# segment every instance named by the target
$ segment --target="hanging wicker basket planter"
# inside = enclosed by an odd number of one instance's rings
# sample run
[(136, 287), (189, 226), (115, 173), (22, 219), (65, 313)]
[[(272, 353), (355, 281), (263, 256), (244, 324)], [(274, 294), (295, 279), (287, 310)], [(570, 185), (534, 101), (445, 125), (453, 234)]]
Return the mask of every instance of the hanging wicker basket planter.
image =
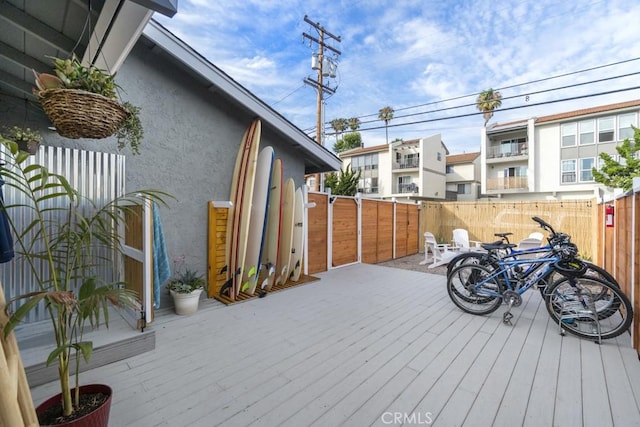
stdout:
[(56, 88), (38, 92), (39, 101), (58, 132), (61, 136), (73, 139), (86, 138), (99, 139), (106, 138), (114, 134), (121, 126), (129, 114), (118, 102), (101, 95), (86, 91), (76, 89)]

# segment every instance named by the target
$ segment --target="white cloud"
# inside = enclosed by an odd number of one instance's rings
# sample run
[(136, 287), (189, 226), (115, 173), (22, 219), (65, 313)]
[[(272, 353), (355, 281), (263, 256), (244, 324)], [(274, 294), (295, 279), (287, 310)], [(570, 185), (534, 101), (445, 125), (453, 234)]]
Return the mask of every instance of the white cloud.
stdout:
[[(185, 0), (180, 2), (178, 14), (172, 19), (157, 18), (198, 51), (301, 128), (313, 127), (315, 123), (315, 90), (301, 83), (306, 76), (314, 77), (309, 61), (312, 49), (302, 43), (302, 32), (318, 35), (303, 19), (305, 14), (334, 34), (342, 36), (342, 42), (334, 45), (342, 51), (338, 73), (336, 94), (326, 100), (325, 118), (365, 116), (369, 127), (380, 126), (376, 112), (386, 104), (398, 109), (396, 123), (424, 120), (475, 111), (474, 106), (402, 119), (400, 115), (432, 110), (433, 106), (402, 110), (406, 107), (437, 102), (438, 107), (474, 103), (474, 96), (448, 102), (442, 100), (476, 93), (489, 87), (499, 88), (635, 57), (640, 30), (635, 21), (640, 14), (640, 5), (621, 0), (560, 2), (553, 0), (522, 0), (515, 3), (485, 0), (450, 2), (425, 2), (421, 0), (399, 0), (391, 7), (383, 0), (341, 1), (327, 7), (327, 2), (290, 0), (279, 1), (213, 2), (206, 0)], [(479, 144), (480, 117), (473, 117), (389, 128), (390, 137), (414, 138), (440, 132), (451, 152), (474, 151)], [(503, 90), (505, 107), (527, 105), (524, 96), (540, 90), (637, 70), (637, 62)], [(504, 121), (639, 97), (637, 92), (495, 113), (495, 120)], [(532, 95), (528, 104), (635, 85), (634, 78)], [(363, 132), (365, 145), (384, 143), (384, 129)]]

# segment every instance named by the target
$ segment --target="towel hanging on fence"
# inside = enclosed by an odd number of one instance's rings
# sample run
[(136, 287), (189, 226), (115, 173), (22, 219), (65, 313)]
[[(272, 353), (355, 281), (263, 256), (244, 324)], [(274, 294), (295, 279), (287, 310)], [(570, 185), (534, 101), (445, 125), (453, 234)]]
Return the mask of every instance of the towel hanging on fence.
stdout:
[(154, 291), (154, 309), (160, 309), (160, 290), (162, 286), (170, 278), (171, 274), (169, 260), (166, 249), (165, 240), (157, 204), (154, 202), (152, 207), (153, 221), (153, 261), (154, 277), (153, 281)]

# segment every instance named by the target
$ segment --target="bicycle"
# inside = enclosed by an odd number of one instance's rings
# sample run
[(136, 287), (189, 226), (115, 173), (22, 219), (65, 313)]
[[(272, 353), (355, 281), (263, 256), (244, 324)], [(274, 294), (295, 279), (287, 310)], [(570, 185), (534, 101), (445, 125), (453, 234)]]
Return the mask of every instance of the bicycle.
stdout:
[[(610, 282), (585, 274), (591, 266), (576, 258), (578, 250), (575, 244), (571, 243), (569, 236), (553, 231), (550, 240), (550, 249), (540, 257), (532, 259), (519, 259), (517, 254), (499, 257), (494, 255), (489, 265), (484, 265), (477, 263), (459, 265), (453, 269), (447, 280), (447, 288), (449, 296), (456, 305), (465, 312), (480, 315), (492, 313), (504, 302), (509, 306), (503, 317), (503, 323), (511, 325), (512, 316), (511, 309), (522, 304), (522, 294), (542, 282), (546, 290), (543, 294), (549, 315), (561, 326), (561, 332), (568, 331), (582, 337), (597, 338), (598, 342), (604, 339), (612, 338), (628, 330), (632, 320), (632, 312), (631, 303), (618, 287)], [(502, 243), (484, 245), (489, 252), (498, 250), (513, 249), (514, 245)], [(564, 277), (547, 285), (549, 278), (556, 272)], [(552, 230), (551, 226), (539, 218), (533, 217), (535, 221)]]
[[(497, 259), (507, 257), (544, 258), (553, 255), (552, 248), (566, 241), (570, 241), (570, 237), (563, 233), (559, 233), (554, 230), (552, 226), (540, 218), (535, 217), (531, 218), (538, 223), (545, 231), (549, 232), (548, 243), (537, 248), (521, 249), (523, 250), (515, 249), (517, 245), (510, 243), (508, 236), (514, 234), (509, 232), (495, 233), (494, 235), (502, 239), (492, 243), (487, 243), (480, 245), (486, 252), (468, 252), (460, 254), (453, 258), (447, 265), (447, 275), (449, 277), (454, 268), (464, 264), (474, 263), (497, 269)], [(602, 279), (620, 289), (620, 286), (616, 279), (608, 272), (599, 266), (588, 261), (582, 260), (587, 266), (586, 275)], [(540, 281), (536, 286), (540, 291), (543, 297), (546, 284), (553, 281), (554, 273)]]

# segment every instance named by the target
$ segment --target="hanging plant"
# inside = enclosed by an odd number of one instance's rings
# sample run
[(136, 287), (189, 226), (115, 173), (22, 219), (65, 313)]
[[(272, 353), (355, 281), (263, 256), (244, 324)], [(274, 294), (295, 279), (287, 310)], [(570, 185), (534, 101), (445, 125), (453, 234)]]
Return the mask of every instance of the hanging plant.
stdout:
[(139, 115), (140, 109), (127, 102), (120, 104), (117, 100), (117, 89), (119, 88), (115, 82), (115, 74), (110, 74), (93, 66), (87, 67), (81, 64), (75, 54), (70, 59), (53, 58), (55, 75), (44, 73), (35, 73), (35, 81), (37, 88), (34, 92), (60, 135), (71, 139), (86, 138), (102, 139), (116, 134), (118, 141), (118, 148), (122, 149), (128, 144), (134, 154), (139, 154), (139, 149), (143, 136), (143, 131)]
[(8, 128), (2, 132), (1, 136), (8, 140), (16, 143), (21, 151), (25, 151), (32, 155), (36, 153), (40, 144), (42, 139), (39, 131), (28, 128), (23, 128), (16, 126)]

